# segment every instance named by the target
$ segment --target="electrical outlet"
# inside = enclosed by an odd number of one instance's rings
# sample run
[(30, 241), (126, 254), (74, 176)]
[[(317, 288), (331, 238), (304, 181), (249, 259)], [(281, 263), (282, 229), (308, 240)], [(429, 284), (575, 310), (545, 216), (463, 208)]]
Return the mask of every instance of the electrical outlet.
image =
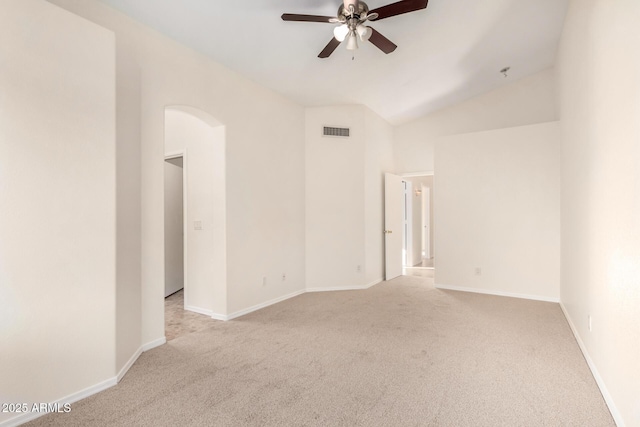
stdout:
[(267, 284), (267, 277), (265, 276), (263, 276), (262, 282), (262, 286), (266, 286)]
[(282, 281), (285, 281), (286, 279), (286, 275), (284, 272), (282, 275)]
[(361, 265), (357, 265), (357, 272), (361, 272)]
[(592, 319), (591, 315), (588, 315), (588, 326), (589, 332), (592, 332)]
[(475, 270), (475, 274), (476, 276), (480, 276), (482, 273), (482, 271), (480, 267), (476, 267)]
[(202, 225), (202, 221), (194, 221), (194, 230), (201, 230), (203, 229)]

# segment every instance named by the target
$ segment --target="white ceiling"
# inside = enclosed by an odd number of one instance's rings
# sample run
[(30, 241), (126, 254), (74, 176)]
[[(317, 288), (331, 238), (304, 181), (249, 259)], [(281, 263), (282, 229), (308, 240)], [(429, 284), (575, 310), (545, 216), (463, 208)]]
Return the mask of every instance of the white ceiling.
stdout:
[[(333, 24), (281, 21), (282, 12), (335, 16), (341, 0), (256, 0), (247, 2), (211, 0), (101, 0), (162, 33), (208, 56), (258, 83), (284, 95), (305, 106), (344, 104), (364, 104), (393, 124), (400, 124), (553, 66), (568, 0), (430, 0), (427, 9), (386, 19), (371, 25), (400, 47), (387, 56), (370, 43), (361, 43), (353, 61), (343, 42), (329, 59), (318, 59), (317, 55), (331, 39)], [(368, 0), (370, 10), (388, 4), (394, 0)], [(509, 76), (506, 80), (498, 70), (511, 66)]]

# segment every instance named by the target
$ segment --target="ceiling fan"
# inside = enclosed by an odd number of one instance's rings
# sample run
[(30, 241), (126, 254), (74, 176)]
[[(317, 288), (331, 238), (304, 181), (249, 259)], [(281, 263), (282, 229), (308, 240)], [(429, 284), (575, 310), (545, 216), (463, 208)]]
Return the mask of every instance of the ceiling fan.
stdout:
[(370, 26), (364, 25), (368, 21), (380, 20), (398, 15), (427, 8), (428, 0), (403, 0), (371, 10), (364, 1), (356, 0), (343, 0), (343, 4), (339, 8), (336, 17), (312, 15), (292, 14), (286, 13), (281, 16), (282, 20), (287, 21), (314, 22), (340, 24), (334, 28), (334, 36), (317, 57), (328, 58), (346, 38), (347, 42), (346, 49), (351, 50), (358, 49), (358, 39), (363, 42), (368, 40), (386, 54), (393, 52), (398, 47), (392, 42)]

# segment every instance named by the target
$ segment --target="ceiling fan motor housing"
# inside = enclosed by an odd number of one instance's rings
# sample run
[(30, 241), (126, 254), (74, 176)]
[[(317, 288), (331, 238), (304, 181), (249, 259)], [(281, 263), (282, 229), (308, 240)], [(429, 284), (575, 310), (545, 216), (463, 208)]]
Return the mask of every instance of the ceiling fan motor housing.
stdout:
[[(353, 22), (358, 23), (361, 19), (361, 17), (366, 17), (369, 12), (369, 7), (365, 2), (359, 1), (357, 3), (349, 5), (349, 8), (345, 8), (344, 4), (339, 7), (337, 14), (338, 18), (344, 18), (344, 22)], [(350, 9), (353, 5), (353, 10)]]

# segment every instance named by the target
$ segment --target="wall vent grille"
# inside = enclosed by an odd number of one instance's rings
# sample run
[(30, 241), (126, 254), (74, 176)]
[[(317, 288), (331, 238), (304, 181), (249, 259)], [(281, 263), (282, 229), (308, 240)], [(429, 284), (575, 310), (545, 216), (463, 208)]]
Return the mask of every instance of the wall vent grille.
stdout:
[(329, 127), (325, 126), (324, 128), (323, 126), (323, 136), (342, 137), (349, 137), (350, 135), (350, 129), (348, 128)]

